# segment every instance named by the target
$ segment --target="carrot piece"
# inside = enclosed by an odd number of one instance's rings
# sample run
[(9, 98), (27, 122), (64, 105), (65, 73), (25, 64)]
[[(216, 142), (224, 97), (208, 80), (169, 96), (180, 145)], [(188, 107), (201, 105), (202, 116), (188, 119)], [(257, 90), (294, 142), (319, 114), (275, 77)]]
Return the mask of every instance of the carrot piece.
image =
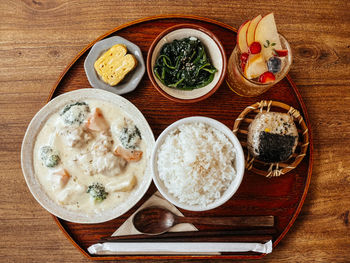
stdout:
[(142, 151), (132, 150), (126, 149), (120, 146), (119, 146), (114, 150), (114, 154), (117, 156), (121, 157), (127, 161), (134, 162), (135, 162), (139, 161), (142, 157), (143, 152)]
[(109, 126), (103, 115), (101, 110), (99, 108), (95, 108), (88, 118), (86, 122), (86, 127), (91, 130), (94, 131), (103, 131), (107, 130)]

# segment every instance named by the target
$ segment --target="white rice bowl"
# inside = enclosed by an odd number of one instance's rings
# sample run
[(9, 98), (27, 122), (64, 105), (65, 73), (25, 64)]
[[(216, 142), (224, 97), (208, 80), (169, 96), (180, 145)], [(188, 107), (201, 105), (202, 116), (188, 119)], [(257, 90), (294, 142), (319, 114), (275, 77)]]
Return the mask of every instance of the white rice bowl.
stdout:
[(155, 183), (162, 195), (175, 205), (188, 210), (197, 211), (202, 211), (214, 208), (222, 204), (232, 197), (238, 188), (242, 179), (244, 170), (244, 158), (242, 148), (236, 137), (226, 126), (219, 122), (209, 118), (201, 117), (190, 117), (178, 121), (169, 126), (158, 138), (155, 149), (152, 155), (153, 178)]

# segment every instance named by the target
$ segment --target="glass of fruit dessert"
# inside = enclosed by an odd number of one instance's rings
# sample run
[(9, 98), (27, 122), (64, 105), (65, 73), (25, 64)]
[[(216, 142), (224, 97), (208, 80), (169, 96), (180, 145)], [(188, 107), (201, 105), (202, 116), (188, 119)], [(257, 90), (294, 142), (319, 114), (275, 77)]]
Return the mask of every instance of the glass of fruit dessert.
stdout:
[(246, 22), (240, 26), (237, 35), (237, 43), (228, 61), (226, 81), (230, 88), (239, 95), (250, 97), (258, 96), (266, 91), (285, 77), (289, 70), (292, 62), (292, 54), (290, 46), (288, 42), (282, 35), (278, 33), (273, 14), (273, 12), (263, 17), (260, 15)]

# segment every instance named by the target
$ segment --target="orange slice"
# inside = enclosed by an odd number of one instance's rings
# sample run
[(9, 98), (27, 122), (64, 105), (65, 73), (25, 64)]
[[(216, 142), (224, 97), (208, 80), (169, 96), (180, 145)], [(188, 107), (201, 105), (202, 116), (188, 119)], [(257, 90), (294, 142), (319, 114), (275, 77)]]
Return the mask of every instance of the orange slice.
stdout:
[(247, 63), (245, 67), (244, 72), (245, 77), (249, 79), (253, 79), (258, 77), (265, 72), (269, 70), (268, 69), (265, 61), (264, 58), (261, 53), (260, 54), (252, 55), (249, 56)]

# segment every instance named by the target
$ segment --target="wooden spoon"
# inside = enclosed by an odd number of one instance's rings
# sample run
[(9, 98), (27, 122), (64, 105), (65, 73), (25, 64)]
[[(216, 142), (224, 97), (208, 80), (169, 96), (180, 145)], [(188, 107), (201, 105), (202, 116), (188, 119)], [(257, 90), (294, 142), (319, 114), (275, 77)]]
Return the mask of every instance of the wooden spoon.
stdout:
[(184, 217), (178, 216), (174, 214), (170, 211), (164, 208), (160, 207), (153, 206), (141, 210), (136, 213), (133, 218), (133, 223), (136, 229), (140, 232), (144, 234), (148, 234), (153, 235), (161, 234), (166, 232), (172, 227), (178, 224), (183, 223), (189, 223), (209, 225), (221, 225), (237, 227), (273, 227), (274, 223), (274, 216), (244, 216), (222, 217)]

